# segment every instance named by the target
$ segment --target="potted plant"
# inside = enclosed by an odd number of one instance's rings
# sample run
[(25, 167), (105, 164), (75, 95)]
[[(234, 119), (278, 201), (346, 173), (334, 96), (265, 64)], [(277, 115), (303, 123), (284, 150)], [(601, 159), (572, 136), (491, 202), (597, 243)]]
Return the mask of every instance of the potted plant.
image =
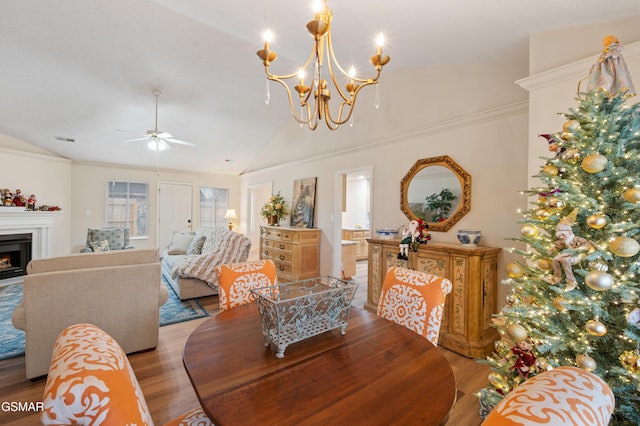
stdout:
[(281, 219), (288, 214), (288, 207), (286, 201), (279, 191), (277, 194), (271, 196), (268, 202), (264, 204), (261, 210), (261, 215), (267, 220), (269, 225), (278, 226)]

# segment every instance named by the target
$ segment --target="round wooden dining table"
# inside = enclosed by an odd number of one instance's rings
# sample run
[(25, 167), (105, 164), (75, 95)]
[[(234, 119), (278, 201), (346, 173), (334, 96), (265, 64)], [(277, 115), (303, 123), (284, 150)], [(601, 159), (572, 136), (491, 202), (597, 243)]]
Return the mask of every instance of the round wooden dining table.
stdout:
[(183, 354), (184, 366), (204, 410), (217, 426), (242, 425), (369, 425), (438, 425), (444, 423), (456, 399), (456, 384), (452, 369), (441, 352), (428, 341), (414, 332), (363, 309), (352, 307), (345, 336), (338, 328), (287, 346), (284, 358), (276, 358), (274, 345), (265, 347), (259, 313), (254, 303), (225, 311), (209, 318), (194, 330), (185, 343)]

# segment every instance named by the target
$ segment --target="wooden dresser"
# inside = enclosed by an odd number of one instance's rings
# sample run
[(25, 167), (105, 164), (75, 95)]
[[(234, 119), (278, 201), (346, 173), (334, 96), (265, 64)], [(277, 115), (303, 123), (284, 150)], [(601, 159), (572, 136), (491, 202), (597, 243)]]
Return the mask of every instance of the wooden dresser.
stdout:
[(276, 226), (261, 226), (260, 243), (260, 259), (272, 259), (276, 266), (279, 281), (286, 282), (315, 277), (319, 276), (320, 250), (320, 230), (316, 228), (299, 228)]
[(498, 336), (496, 330), (491, 325), (492, 314), (497, 312), (497, 265), (500, 248), (486, 247), (466, 247), (459, 244), (447, 243), (429, 243), (421, 246), (417, 252), (409, 251), (409, 260), (397, 260), (399, 240), (369, 239), (368, 287), (366, 309), (376, 312), (381, 289), (388, 267), (398, 266), (446, 277), (452, 282), (453, 288), (446, 300), (439, 341), (443, 347), (470, 358), (483, 358), (494, 351), (494, 343)]
[(345, 240), (355, 241), (357, 243), (356, 248), (356, 260), (366, 260), (368, 257), (368, 244), (367, 240), (370, 236), (370, 232), (368, 229), (352, 228), (346, 228), (342, 230), (342, 239)]

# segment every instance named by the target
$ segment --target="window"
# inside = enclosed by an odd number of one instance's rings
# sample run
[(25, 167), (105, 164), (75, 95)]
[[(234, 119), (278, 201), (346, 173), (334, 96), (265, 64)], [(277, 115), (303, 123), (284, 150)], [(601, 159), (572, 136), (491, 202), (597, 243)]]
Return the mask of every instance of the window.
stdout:
[(108, 181), (107, 186), (106, 215), (106, 227), (125, 227), (129, 228), (131, 238), (148, 236), (147, 219), (148, 184), (139, 182)]
[(228, 188), (200, 187), (200, 227), (208, 227), (225, 226), (227, 222), (224, 216), (228, 207)]

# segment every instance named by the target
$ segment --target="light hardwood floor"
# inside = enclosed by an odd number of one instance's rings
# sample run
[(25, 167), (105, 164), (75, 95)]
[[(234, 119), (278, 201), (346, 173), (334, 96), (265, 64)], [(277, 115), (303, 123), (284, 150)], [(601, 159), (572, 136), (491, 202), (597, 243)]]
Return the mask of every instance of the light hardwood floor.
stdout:
[[(129, 355), (129, 359), (141, 386), (155, 423), (160, 425), (199, 404), (182, 364), (182, 351), (184, 343), (189, 335), (204, 319), (200, 319), (161, 327), (159, 344), (156, 350)], [(482, 422), (478, 415), (478, 400), (473, 394), (486, 385), (489, 367), (440, 347), (439, 348), (452, 366), (458, 389), (458, 397), (447, 424), (451, 426), (476, 426)], [(0, 403), (13, 401), (28, 402), (41, 401), (45, 380), (28, 381), (24, 377), (24, 356), (0, 361)], [(0, 404), (0, 425), (39, 425), (39, 413), (11, 412), (2, 410)], [(366, 298), (366, 262), (359, 261), (357, 266), (358, 272), (354, 279), (359, 285), (353, 305), (362, 307)], [(199, 299), (202, 305), (213, 315), (217, 312), (218, 304), (217, 295)]]

